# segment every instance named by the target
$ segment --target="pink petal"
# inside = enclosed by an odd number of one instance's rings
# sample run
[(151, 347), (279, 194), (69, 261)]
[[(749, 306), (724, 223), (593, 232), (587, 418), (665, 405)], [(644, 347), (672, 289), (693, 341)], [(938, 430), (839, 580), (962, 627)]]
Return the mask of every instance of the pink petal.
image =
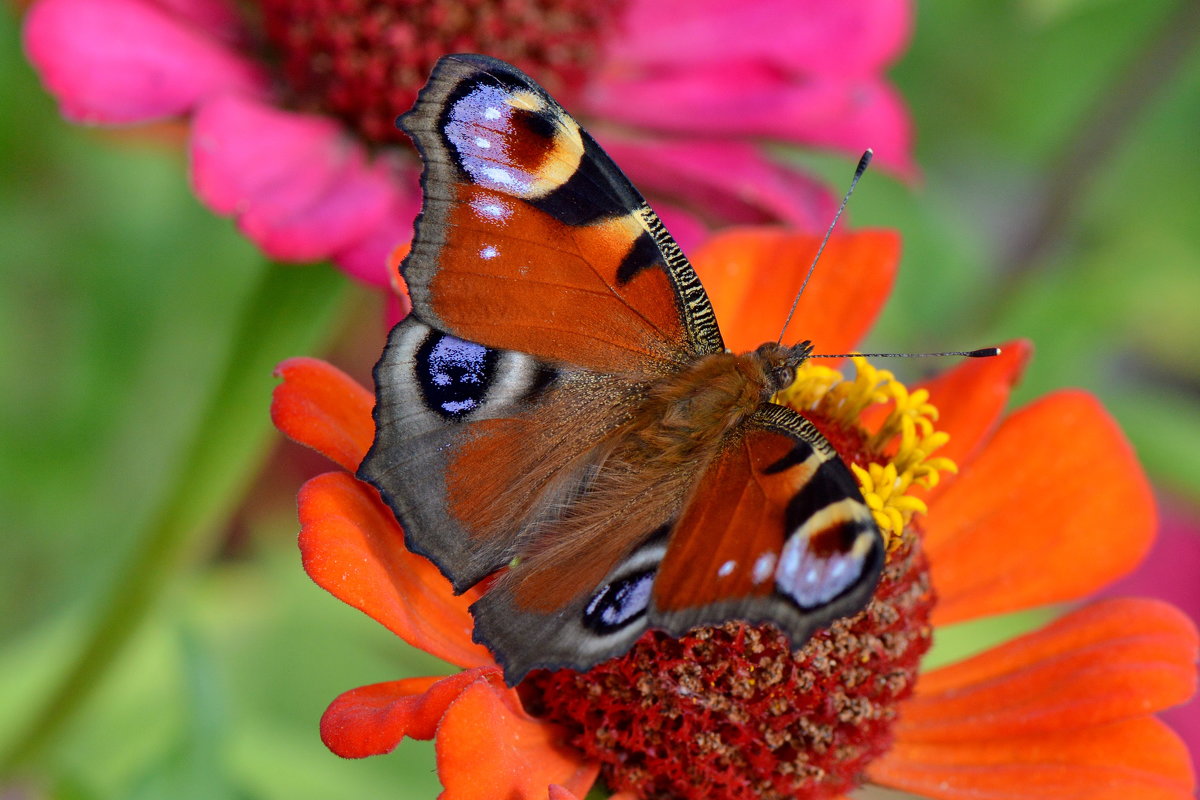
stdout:
[(383, 225), (395, 199), (394, 170), (386, 161), (369, 162), (365, 150), (347, 136), (336, 122), (327, 118), (284, 111), (245, 98), (225, 96), (203, 106), (195, 116), (191, 149), (193, 178), (198, 195), (217, 213), (236, 216), (239, 228), (271, 257), (292, 261), (320, 260), (354, 245)]
[(751, 145), (740, 142), (682, 140), (634, 140), (607, 135), (602, 137), (602, 145), (641, 190), (668, 198), (685, 209), (713, 221), (728, 224), (754, 224), (782, 222), (808, 232), (823, 231), (831, 220), (836, 206), (836, 200), (823, 186), (786, 166), (771, 162)]
[(376, 225), (361, 238), (349, 246), (333, 254), (333, 259), (342, 270), (353, 277), (371, 285), (385, 287), (389, 286), (388, 256), (399, 244), (409, 242), (413, 234), (413, 223), (420, 210), (421, 198), (416, 169), (395, 176), (390, 186), (391, 199), (390, 205)]
[(28, 13), (24, 33), (26, 51), (49, 91), (58, 98), (63, 114), (74, 121), (88, 123), (129, 123), (159, 119), (185, 113), (201, 101), (224, 92), (263, 95), (267, 82), (264, 73), (254, 64), (162, 9), (142, 0), (41, 0)]
[(848, 3), (810, 0), (633, 0), (624, 17), (622, 35), (609, 38), (605, 52), (615, 67), (627, 72), (658, 65), (685, 68), (721, 62), (764, 61), (795, 71), (866, 75), (894, 59), (905, 48), (912, 30), (912, 5), (906, 0), (857, 0)]
[(588, 91), (588, 109), (597, 116), (667, 133), (712, 136), (760, 136), (809, 146), (833, 148), (857, 155), (869, 147), (875, 149), (877, 161), (907, 176), (915, 170), (911, 157), (912, 125), (904, 105), (893, 88), (873, 77), (809, 76), (799, 79), (782, 74), (769, 64), (712, 64), (678, 73), (668, 72), (598, 82)]
[[(890, 84), (882, 81), (861, 81), (834, 85), (833, 92), (840, 98), (841, 108), (829, 118), (821, 120), (803, 116), (792, 120), (797, 132), (791, 140), (820, 148), (831, 148), (859, 155), (867, 146), (874, 150), (876, 163), (894, 171), (906, 179), (916, 178), (919, 170), (913, 159), (914, 128), (901, 96)], [(764, 123), (763, 136), (786, 138), (786, 126), (777, 126), (774, 132)]]

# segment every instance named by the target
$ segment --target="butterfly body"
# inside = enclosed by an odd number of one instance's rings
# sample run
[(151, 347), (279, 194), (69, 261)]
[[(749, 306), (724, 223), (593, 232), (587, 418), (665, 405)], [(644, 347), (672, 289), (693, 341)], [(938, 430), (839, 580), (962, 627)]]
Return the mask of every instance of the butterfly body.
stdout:
[(799, 646), (818, 627), (865, 606), (883, 565), (882, 540), (850, 472), (810, 421), (769, 399), (792, 381), (811, 348), (768, 343), (749, 353), (728, 353), (700, 280), (662, 224), (600, 147), (531, 79), (504, 63), (481, 56), (452, 56), (441, 60), (413, 110), (401, 119), (423, 156), (425, 201), (411, 252), (402, 267), (413, 301), (413, 314), (394, 328), (376, 371), (376, 439), (358, 474), (376, 487), (404, 525), (407, 547), (432, 559), (460, 593), (486, 580), (486, 590), (473, 607), (477, 639), (491, 647), (511, 684), (537, 666), (586, 668), (627, 649), (648, 626), (679, 634), (694, 626), (732, 619), (772, 622)]
[(721, 353), (704, 356), (692, 364), (649, 385), (636, 415), (617, 436), (627, 441), (631, 457), (646, 474), (665, 479), (669, 473), (688, 466), (706, 464), (724, 448), (730, 434), (745, 425), (759, 406), (788, 385), (802, 357), (794, 360), (788, 347), (765, 345), (758, 350), (743, 354)]

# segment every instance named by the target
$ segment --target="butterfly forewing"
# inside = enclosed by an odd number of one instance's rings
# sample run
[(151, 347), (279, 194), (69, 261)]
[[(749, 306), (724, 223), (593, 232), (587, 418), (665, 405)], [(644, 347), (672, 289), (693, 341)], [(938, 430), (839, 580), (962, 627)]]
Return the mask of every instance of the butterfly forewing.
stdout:
[(711, 307), (693, 269), (642, 197), (587, 133), (535, 82), (505, 63), (475, 54), (442, 58), (413, 110), (399, 120), (423, 154), (425, 199), (412, 250), (403, 268), (417, 315), (431, 325), (468, 340), (607, 373), (661, 369), (723, 348)]

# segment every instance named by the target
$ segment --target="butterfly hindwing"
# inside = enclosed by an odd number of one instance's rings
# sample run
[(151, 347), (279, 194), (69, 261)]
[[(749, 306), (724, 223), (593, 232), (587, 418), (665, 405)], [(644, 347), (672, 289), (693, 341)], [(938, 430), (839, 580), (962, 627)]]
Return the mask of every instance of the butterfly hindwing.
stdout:
[(669, 546), (654, 581), (649, 617), (655, 626), (679, 634), (694, 626), (732, 619), (776, 623), (797, 647), (831, 620), (858, 612), (869, 601), (884, 563), (884, 543), (853, 475), (812, 423), (785, 407), (766, 403), (756, 414), (744, 436), (730, 446), (700, 480), (670, 538)]
[[(628, 650), (651, 623), (647, 614), (651, 588), (658, 565), (665, 553), (669, 521), (655, 528), (624, 517), (613, 518), (610, 532), (616, 541), (631, 545), (620, 558), (610, 560), (603, 573), (584, 584), (577, 562), (517, 563), (491, 586), (485, 595), (470, 607), (476, 621), (474, 639), (488, 646), (503, 669), (506, 682), (514, 686), (533, 668), (584, 670)], [(545, 585), (557, 579), (570, 580), (570, 593), (563, 603), (551, 608), (527, 605), (522, 599), (522, 588), (539, 594)], [(658, 504), (653, 510), (666, 513), (670, 510)]]
[(524, 582), (546, 583), (562, 578), (573, 582), (575, 594), (548, 608), (529, 607), (514, 579), (528, 564), (518, 564), (475, 604), (476, 638), (496, 652), (509, 683), (517, 683), (530, 669), (569, 667), (584, 670), (628, 649), (648, 627), (679, 635), (698, 625), (716, 625), (731, 619), (774, 623), (799, 648), (819, 626), (861, 610), (870, 599), (884, 562), (883, 540), (852, 474), (812, 423), (783, 406), (765, 404), (747, 427), (701, 475), (688, 476), (695, 489), (682, 508), (645, 498), (647, 507), (636, 521), (629, 514), (611, 517), (609, 535), (626, 546), (627, 554), (611, 563), (601, 579), (584, 579), (578, 560), (556, 559), (539, 575), (519, 577)]
[(692, 267), (641, 196), (592, 138), (535, 82), (506, 63), (480, 55), (455, 55), (441, 59), (413, 109), (398, 121), (422, 153), (424, 202), (411, 253), (402, 266), (417, 316), (434, 327), (498, 349), (523, 351), (550, 362), (572, 364), (603, 373), (654, 372), (724, 348), (710, 303)]

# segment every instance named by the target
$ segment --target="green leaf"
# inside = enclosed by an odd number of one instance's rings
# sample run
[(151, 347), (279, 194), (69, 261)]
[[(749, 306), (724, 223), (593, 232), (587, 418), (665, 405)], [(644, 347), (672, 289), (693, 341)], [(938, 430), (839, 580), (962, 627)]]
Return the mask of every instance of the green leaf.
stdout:
[(179, 694), (186, 702), (186, 713), (180, 730), (159, 758), (144, 766), (144, 771), (125, 795), (131, 800), (155, 800), (168, 797), (177, 800), (205, 800), (209, 798), (240, 798), (248, 795), (236, 789), (225, 769), (225, 754), (229, 724), (225, 701), (226, 693), (217, 678), (217, 665), (197, 635), (185, 626), (177, 635), (182, 665), (178, 678), (181, 683)]
[(34, 758), (100, 683), (104, 674), (159, 595), (186, 563), (186, 556), (199, 550), (214, 525), (231, 511), (263, 459), (271, 429), (268, 408), (274, 364), (288, 356), (310, 352), (316, 341), (328, 332), (346, 285), (345, 279), (328, 267), (300, 268), (269, 264), (246, 301), (221, 374), (208, 391), (208, 400), (194, 427), (191, 441), (155, 515), (139, 537), (135, 550), (117, 576), (78, 654), (60, 682), (3, 759), (5, 771)]

